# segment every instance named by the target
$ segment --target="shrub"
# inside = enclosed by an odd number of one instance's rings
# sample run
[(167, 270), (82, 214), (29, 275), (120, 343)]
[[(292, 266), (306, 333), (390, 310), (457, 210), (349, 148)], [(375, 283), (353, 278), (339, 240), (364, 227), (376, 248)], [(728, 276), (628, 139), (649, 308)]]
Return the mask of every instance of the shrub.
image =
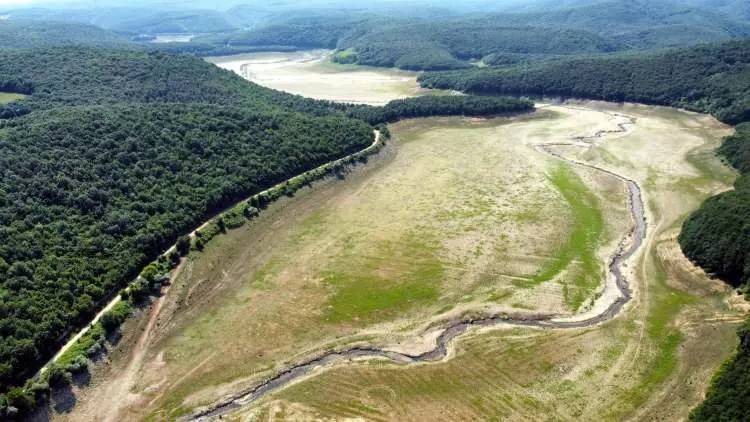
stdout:
[(122, 324), (132, 311), (132, 306), (130, 302), (126, 301), (120, 301), (109, 311), (102, 316), (101, 323), (104, 328), (108, 333), (116, 330)]
[(176, 243), (176, 249), (180, 256), (185, 256), (189, 253), (190, 247), (190, 237), (185, 235), (186, 236), (183, 236), (179, 237)]

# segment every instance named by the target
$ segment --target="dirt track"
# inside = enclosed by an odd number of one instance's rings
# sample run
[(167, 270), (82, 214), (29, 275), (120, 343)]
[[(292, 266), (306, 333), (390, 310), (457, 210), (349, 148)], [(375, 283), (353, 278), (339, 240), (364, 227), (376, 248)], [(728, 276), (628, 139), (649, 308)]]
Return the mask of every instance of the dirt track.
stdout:
[(592, 141), (613, 134), (622, 134), (627, 132), (629, 127), (635, 124), (634, 118), (620, 114), (603, 112), (617, 118), (626, 118), (626, 122), (617, 124), (618, 130), (601, 130), (590, 136), (578, 136), (562, 141), (534, 145), (537, 150), (573, 165), (585, 167), (601, 172), (624, 183), (628, 190), (628, 203), (633, 225), (630, 231), (623, 237), (616, 252), (609, 262), (608, 269), (620, 294), (602, 311), (590, 317), (561, 319), (552, 314), (511, 316), (503, 314), (489, 315), (479, 318), (455, 321), (445, 327), (437, 338), (435, 346), (432, 350), (415, 355), (377, 348), (357, 347), (341, 350), (332, 350), (312, 359), (289, 368), (247, 390), (243, 391), (205, 411), (193, 415), (189, 420), (208, 420), (245, 406), (304, 377), (318, 367), (331, 365), (337, 362), (360, 358), (382, 358), (403, 364), (440, 361), (447, 356), (450, 343), (458, 336), (470, 329), (498, 325), (535, 327), (549, 329), (564, 329), (588, 327), (610, 320), (619, 314), (632, 297), (629, 283), (622, 270), (623, 263), (635, 254), (641, 246), (646, 235), (646, 218), (640, 187), (635, 181), (608, 170), (585, 163), (566, 158), (553, 151), (554, 146), (564, 146), (589, 147)]

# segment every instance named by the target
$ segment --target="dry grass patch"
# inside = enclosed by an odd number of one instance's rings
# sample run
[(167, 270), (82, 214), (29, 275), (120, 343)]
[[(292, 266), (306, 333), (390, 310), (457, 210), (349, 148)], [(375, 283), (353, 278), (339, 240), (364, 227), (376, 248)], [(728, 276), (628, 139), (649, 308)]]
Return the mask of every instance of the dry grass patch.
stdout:
[(0, 104), (5, 104), (25, 98), (26, 96), (22, 94), (12, 93), (0, 92)]

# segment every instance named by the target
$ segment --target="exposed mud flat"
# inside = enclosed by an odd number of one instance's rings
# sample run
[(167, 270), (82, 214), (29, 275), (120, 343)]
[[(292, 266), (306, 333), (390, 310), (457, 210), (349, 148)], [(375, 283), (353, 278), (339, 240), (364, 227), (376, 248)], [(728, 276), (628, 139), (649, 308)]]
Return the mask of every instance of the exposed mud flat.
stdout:
[(426, 94), (427, 90), (420, 88), (416, 80), (417, 73), (397, 70), (341, 65), (330, 63), (331, 50), (316, 50), (290, 53), (255, 53), (222, 57), (211, 57), (206, 60), (220, 67), (230, 70), (255, 83), (275, 89), (312, 98), (349, 103), (383, 105), (392, 100)]

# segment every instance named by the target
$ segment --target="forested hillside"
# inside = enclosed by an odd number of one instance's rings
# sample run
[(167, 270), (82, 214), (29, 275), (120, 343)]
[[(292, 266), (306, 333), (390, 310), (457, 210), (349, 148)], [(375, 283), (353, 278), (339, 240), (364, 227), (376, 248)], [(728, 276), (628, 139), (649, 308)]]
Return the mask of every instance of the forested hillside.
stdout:
[[(27, 115), (3, 121), (0, 130), (1, 169), (0, 188), (0, 230), (3, 240), (0, 250), (0, 335), (0, 381), (3, 390), (34, 373), (72, 328), (87, 321), (102, 300), (112, 295), (159, 251), (205, 216), (238, 197), (371, 143), (372, 128), (362, 121), (345, 118), (342, 107), (277, 92), (258, 86), (196, 58), (159, 53), (81, 48), (50, 49), (0, 52), (0, 84), (6, 89), (31, 94), (25, 99), (5, 105), (2, 111), (23, 111)], [(5, 113), (7, 118), (23, 113)]]
[(747, 82), (750, 77), (750, 41), (733, 41), (725, 43), (640, 55), (624, 55), (609, 57), (546, 61), (530, 65), (498, 69), (475, 69), (464, 71), (425, 74), (420, 77), (421, 84), (426, 87), (459, 90), (472, 93), (526, 95), (590, 98), (611, 101), (627, 101), (680, 107), (713, 114), (722, 121), (735, 123), (750, 119), (750, 86)]
[(706, 201), (699, 210), (686, 221), (679, 237), (680, 244), (685, 254), (700, 266), (739, 287), (747, 285), (750, 279), (750, 175), (750, 123), (744, 123), (737, 126), (736, 134), (727, 138), (718, 152), (743, 174), (737, 179), (734, 190), (713, 197)]
[(471, 68), (471, 60), (482, 60), (486, 65), (505, 64), (510, 57), (512, 61), (533, 60), (545, 57), (607, 53), (617, 51), (689, 46), (700, 43), (722, 41), (750, 36), (750, 24), (734, 21), (711, 11), (673, 3), (638, 1), (610, 0), (591, 5), (574, 3), (567, 8), (529, 13), (477, 14), (441, 17), (429, 21), (401, 16), (375, 16), (368, 14), (315, 13), (310, 16), (275, 16), (268, 25), (223, 35), (200, 37), (193, 42), (168, 47), (203, 54), (217, 54), (228, 49), (265, 48), (301, 49), (306, 48), (336, 48), (347, 51), (346, 62), (418, 70), (441, 70)]
[(4, 90), (32, 95), (20, 103), (8, 104), (6, 108), (22, 108), (26, 111), (73, 105), (111, 104), (125, 102), (153, 103), (174, 102), (198, 102), (220, 104), (248, 105), (255, 109), (271, 109), (284, 108), (321, 115), (346, 108), (329, 102), (313, 100), (268, 89), (248, 82), (230, 72), (193, 57), (154, 52), (127, 50), (106, 50), (76, 47), (39, 50), (0, 51), (0, 86), (4, 86)]
[[(725, 140), (719, 151), (741, 174), (735, 184), (735, 189), (710, 198), (684, 223), (679, 242), (685, 254), (700, 266), (747, 292), (750, 287), (750, 123), (745, 123), (737, 126), (736, 133)], [(738, 332), (740, 342), (736, 354), (715, 376), (706, 400), (691, 414), (691, 421), (712, 421), (743, 420), (750, 406), (750, 319)]]
[(583, 31), (570, 29), (550, 29), (527, 27), (507, 27), (490, 23), (470, 22), (457, 22), (452, 24), (432, 23), (380, 27), (360, 37), (350, 37), (339, 42), (339, 48), (351, 49), (356, 53), (356, 63), (376, 66), (395, 67), (414, 70), (435, 70), (473, 67), (467, 61), (480, 59), (491, 54), (556, 55), (612, 52), (622, 46), (594, 34)]
[(238, 28), (228, 22), (224, 14), (213, 10), (200, 9), (192, 10), (188, 9), (174, 10), (157, 7), (128, 7), (124, 4), (119, 7), (57, 9), (32, 8), (13, 10), (8, 12), (9, 21), (22, 20), (33, 20), (41, 23), (60, 22), (93, 25), (109, 30), (129, 35), (173, 33), (206, 33), (231, 31)]
[(127, 38), (105, 30), (95, 26), (82, 24), (68, 23), (22, 21), (0, 20), (0, 48), (4, 49), (21, 48), (43, 48), (63, 46), (75, 46), (123, 47), (129, 43)]
[(116, 291), (167, 245), (208, 214), (243, 196), (372, 143), (372, 128), (363, 122), (337, 117), (320, 118), (293, 113), (255, 111), (248, 107), (222, 107), (214, 105), (140, 105), (129, 106), (57, 108), (5, 123), (0, 133), (0, 165), (3, 175), (0, 185), (0, 227), (4, 237), (0, 250), (0, 271), (3, 281), (0, 291), (0, 331), (5, 339), (0, 346), (0, 380), (4, 385), (31, 375), (71, 326), (85, 323), (97, 309), (96, 304)]

